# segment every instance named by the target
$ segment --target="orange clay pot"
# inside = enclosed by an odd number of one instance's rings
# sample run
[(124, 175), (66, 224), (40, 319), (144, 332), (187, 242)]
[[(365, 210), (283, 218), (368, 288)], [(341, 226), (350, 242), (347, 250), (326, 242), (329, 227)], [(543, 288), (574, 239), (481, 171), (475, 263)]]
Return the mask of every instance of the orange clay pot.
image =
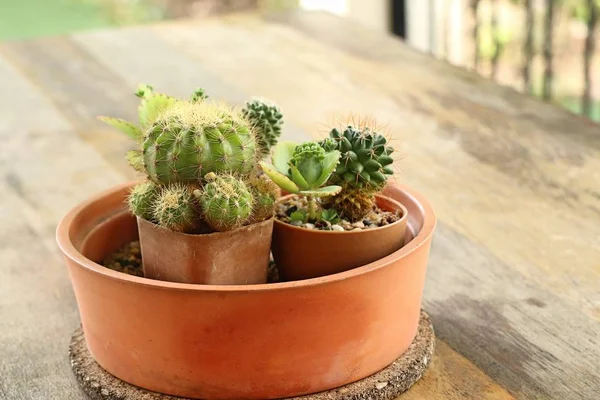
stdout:
[[(295, 226), (276, 220), (275, 222), (272, 249), (274, 260), (281, 275), (287, 280), (296, 280), (313, 278), (338, 273), (376, 261), (400, 249), (404, 245), (407, 222), (407, 209), (399, 202), (386, 196), (376, 195), (376, 204), (385, 211), (398, 212), (402, 215), (401, 219), (389, 225), (377, 228), (345, 232), (313, 230)], [(280, 203), (294, 196), (289, 195), (279, 199)]]
[(126, 243), (137, 238), (136, 220), (130, 216), (124, 204), (130, 184), (103, 193), (78, 206), (66, 215), (57, 227), (57, 241), (64, 254), (77, 302), (88, 348), (98, 363), (111, 374), (136, 386), (181, 397), (211, 399), (266, 399), (290, 397), (331, 389), (366, 377), (387, 366), (407, 350), (416, 333), (430, 245), (435, 225), (435, 215), (424, 198), (407, 187), (389, 187), (384, 194), (404, 204), (408, 210), (407, 243), (399, 250), (375, 262), (337, 274), (299, 281), (252, 285), (197, 285), (161, 281), (128, 275), (102, 267), (97, 262)]
[(219, 285), (226, 284), (237, 285), (266, 283), (273, 226), (273, 218), (268, 220), (229, 231), (205, 234), (187, 234), (170, 230), (140, 218), (137, 218), (144, 273), (144, 277), (172, 282)]

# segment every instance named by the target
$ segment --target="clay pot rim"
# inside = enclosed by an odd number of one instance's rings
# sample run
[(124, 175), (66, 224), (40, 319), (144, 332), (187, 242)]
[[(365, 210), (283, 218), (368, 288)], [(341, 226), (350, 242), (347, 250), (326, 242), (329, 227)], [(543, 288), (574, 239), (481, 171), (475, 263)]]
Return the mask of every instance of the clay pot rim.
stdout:
[[(134, 185), (137, 181), (131, 181), (107, 189), (80, 203), (65, 214), (58, 224), (56, 231), (56, 237), (57, 243), (63, 254), (77, 264), (91, 272), (102, 275), (108, 278), (156, 289), (191, 291), (224, 292), (260, 292), (296, 289), (332, 283), (352, 278), (384, 268), (398, 259), (407, 256), (415, 251), (433, 235), (437, 220), (432, 208), (428, 201), (419, 193), (404, 185), (395, 185), (408, 196), (414, 199), (423, 213), (424, 217), (423, 226), (417, 235), (407, 244), (397, 251), (377, 261), (336, 274), (296, 281), (246, 285), (204, 285), (172, 282), (156, 280), (131, 275), (109, 269), (83, 256), (75, 247), (70, 239), (70, 232), (72, 223), (78, 215), (92, 204)], [(110, 219), (116, 217), (128, 211), (123, 211), (108, 218)]]
[[(371, 231), (379, 231), (389, 229), (394, 226), (403, 222), (408, 218), (408, 212), (405, 206), (398, 201), (388, 196), (381, 194), (374, 195), (379, 198), (384, 198), (391, 203), (393, 203), (402, 210), (402, 217), (391, 224), (374, 228), (375, 229), (366, 229), (347, 231), (333, 231), (319, 230), (315, 229), (313, 230), (293, 225), (279, 220), (275, 216), (275, 223), (283, 225), (288, 229), (299, 231), (309, 232), (312, 234), (322, 234), (326, 235), (330, 234), (341, 235), (356, 235), (365, 234)], [(296, 195), (294, 194), (290, 194), (280, 198), (277, 202), (281, 202)]]
[[(253, 223), (248, 225), (245, 225), (235, 229), (221, 232), (219, 231), (209, 233), (193, 234), (186, 233), (182, 232), (176, 232), (179, 234), (185, 236), (195, 236), (200, 235), (209, 237), (219, 235), (231, 235), (242, 230), (248, 230), (261, 225), (266, 225), (270, 223), (276, 217), (271, 217), (271, 218), (258, 222)], [(140, 217), (136, 217), (136, 219), (140, 220), (147, 224), (152, 225), (153, 229), (162, 230), (168, 230), (168, 229), (153, 222)]]

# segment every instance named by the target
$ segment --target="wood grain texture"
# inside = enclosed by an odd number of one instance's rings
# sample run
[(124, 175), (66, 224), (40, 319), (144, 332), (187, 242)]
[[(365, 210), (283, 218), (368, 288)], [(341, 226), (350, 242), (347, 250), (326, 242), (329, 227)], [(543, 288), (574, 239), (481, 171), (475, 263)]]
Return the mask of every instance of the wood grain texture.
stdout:
[(77, 315), (67, 276), (54, 243), (54, 227), (64, 212), (89, 195), (133, 176), (122, 157), (129, 146), (128, 139), (99, 124), (94, 117), (105, 113), (134, 119), (137, 100), (131, 93), (136, 84), (146, 82), (175, 95), (186, 96), (197, 86), (205, 87), (211, 96), (239, 105), (254, 94), (277, 101), (286, 116), (285, 138), (299, 141), (325, 135), (329, 127), (351, 112), (374, 116), (385, 128), (401, 156), (397, 178), (427, 195), (441, 220), (433, 244), (424, 302), (440, 338), (432, 366), (422, 380), (401, 399), (596, 399), (600, 388), (600, 126), (549, 104), (544, 104), (407, 48), (400, 42), (323, 13), (286, 13), (273, 16), (237, 15), (217, 19), (93, 32), (74, 36), (0, 45), (0, 211), (0, 270), (6, 278), (0, 281), (0, 398), (30, 399), (81, 398), (65, 358), (68, 338), (77, 325)]
[[(308, 29), (295, 18), (278, 20), (278, 25), (263, 25), (253, 20), (232, 18), (225, 23), (206, 24), (201, 27), (182, 24), (159, 31), (163, 37), (248, 91), (265, 91), (287, 110), (286, 117), (319, 137), (324, 133), (310, 128), (317, 121), (326, 122), (342, 109), (370, 114), (385, 124), (392, 138), (401, 141), (403, 180), (424, 192), (432, 200), (442, 222), (437, 241), (449, 240), (440, 251), (434, 251), (425, 299), (435, 315), (444, 320), (441, 337), (520, 398), (592, 398), (598, 390), (598, 376), (593, 366), (600, 362), (598, 337), (599, 271), (600, 198), (596, 196), (600, 160), (596, 143), (600, 129), (555, 107), (536, 103), (507, 89), (501, 89), (389, 41), (382, 55), (375, 54), (381, 45), (355, 33), (335, 18), (319, 15), (318, 32), (305, 36)], [(529, 116), (541, 119), (548, 113), (557, 114), (578, 128), (578, 133), (561, 132), (559, 128), (534, 123)], [(210, 46), (245, 49), (236, 55), (240, 63), (231, 63), (229, 56), (210, 53)], [(251, 79), (260, 72), (269, 76), (268, 80)], [(300, 14), (302, 23), (313, 17)], [(478, 258), (473, 257), (483, 250), (485, 254)]]
[(69, 364), (64, 352), (69, 341), (66, 337), (79, 322), (76, 304), (63, 262), (54, 240), (54, 232), (58, 219), (71, 207), (97, 190), (111, 186), (121, 180), (94, 150), (81, 141), (73, 131), (67, 119), (15, 68), (0, 56), (0, 86), (2, 90), (0, 116), (3, 124), (0, 130), (0, 223), (0, 345), (0, 399), (51, 399), (78, 398), (82, 396), (69, 370)]
[[(99, 62), (112, 71), (130, 87), (134, 87), (140, 83), (149, 83), (153, 85), (159, 90), (164, 90), (170, 94), (184, 98), (188, 97), (195, 88), (200, 87), (204, 88), (211, 98), (229, 103), (236, 106), (241, 106), (253, 96), (262, 97), (262, 92), (247, 92), (225, 80), (219, 73), (213, 73), (205, 68), (192, 57), (177, 49), (145, 27), (133, 27), (117, 31), (111, 30), (75, 35), (73, 39)], [(306, 141), (311, 138), (298, 128), (289, 122), (284, 125), (282, 140)]]
[(445, 342), (438, 340), (436, 344), (436, 352), (430, 366), (421, 379), (407, 392), (398, 397), (398, 400), (432, 400), (447, 399), (452, 400), (456, 399), (471, 400), (511, 400), (515, 398), (489, 377), (459, 354), (451, 349)]

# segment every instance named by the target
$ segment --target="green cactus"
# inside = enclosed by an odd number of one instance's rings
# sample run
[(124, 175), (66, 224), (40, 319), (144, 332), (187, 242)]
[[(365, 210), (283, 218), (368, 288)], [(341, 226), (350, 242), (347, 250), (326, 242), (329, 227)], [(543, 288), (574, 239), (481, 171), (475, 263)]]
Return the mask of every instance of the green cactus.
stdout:
[(260, 155), (263, 157), (269, 154), (272, 147), (276, 145), (281, 134), (283, 122), (283, 116), (279, 108), (275, 105), (259, 99), (254, 99), (246, 103), (242, 111), (243, 114), (254, 127), (257, 137)]
[(203, 101), (209, 97), (205, 92), (205, 90), (201, 88), (199, 88), (195, 90), (190, 99), (190, 102), (194, 103)]
[(188, 232), (192, 230), (198, 218), (198, 212), (195, 200), (192, 194), (192, 189), (190, 185), (172, 184), (168, 186), (163, 187), (153, 204), (152, 211), (153, 219), (160, 225), (171, 230), (181, 232)]
[(173, 182), (195, 182), (201, 180), (208, 172), (234, 172), (242, 174), (248, 174), (256, 162), (256, 143), (253, 131), (242, 115), (224, 104), (204, 101), (195, 103), (183, 102), (174, 105), (158, 116), (149, 130), (143, 145), (143, 156), (146, 172), (151, 180), (165, 184)]
[(147, 181), (135, 185), (130, 192), (128, 199), (129, 208), (133, 214), (147, 220), (153, 220), (153, 205), (158, 195), (158, 190), (156, 185), (152, 181)]
[(199, 201), (205, 222), (212, 228), (218, 231), (226, 231), (238, 228), (242, 226), (250, 219), (254, 200), (249, 188), (244, 181), (233, 175), (219, 175), (212, 173), (206, 175), (207, 182), (204, 186), (203, 190), (195, 190), (194, 195)]
[[(337, 129), (331, 129), (330, 137), (320, 142), (321, 146), (325, 149), (338, 149), (341, 153), (340, 162), (333, 174), (330, 181), (354, 188), (372, 188), (379, 189), (384, 186), (388, 176), (394, 173), (391, 167), (393, 160), (391, 155), (395, 149), (387, 145), (387, 139), (367, 126), (360, 128), (349, 126), (342, 132)], [(336, 146), (332, 147), (335, 142)]]
[(254, 207), (252, 213), (252, 218), (256, 223), (272, 217), (274, 213), (274, 208), (276, 200), (281, 194), (278, 186), (265, 175), (256, 173), (251, 175), (248, 182), (254, 198)]
[(129, 200), (130, 208), (134, 214), (172, 230), (184, 232), (198, 232), (203, 219), (215, 230), (227, 230), (272, 217), (278, 188), (264, 176), (253, 175), (256, 171), (258, 140), (254, 131), (256, 122), (249, 121), (242, 111), (237, 111), (221, 103), (209, 101), (203, 89), (197, 89), (188, 101), (158, 93), (149, 85), (140, 85), (135, 93), (140, 99), (138, 124), (111, 117), (98, 117), (109, 125), (122, 131), (135, 141), (138, 146), (127, 153), (127, 159), (135, 170), (146, 173), (148, 181), (133, 188)]
[(327, 183), (341, 185), (343, 189), (339, 195), (326, 200), (326, 205), (335, 209), (342, 217), (355, 221), (361, 219), (372, 210), (375, 202), (375, 194), (383, 188), (389, 176), (394, 174), (392, 167), (393, 160), (391, 156), (394, 150), (387, 142), (386, 138), (373, 130), (365, 125), (360, 127), (348, 126), (342, 133), (337, 129), (332, 129), (328, 137), (319, 143), (324, 150), (338, 149), (341, 153), (340, 162)]
[(339, 162), (340, 152), (336, 150), (326, 152), (318, 143), (309, 142), (298, 145), (290, 142), (283, 142), (276, 146), (273, 157), (274, 166), (261, 161), (260, 165), (264, 172), (281, 188), (291, 193), (296, 193), (307, 197), (308, 205), (308, 216), (310, 220), (318, 220), (317, 206), (315, 198), (333, 196), (341, 190), (341, 186), (333, 185), (321, 187), (329, 178)]

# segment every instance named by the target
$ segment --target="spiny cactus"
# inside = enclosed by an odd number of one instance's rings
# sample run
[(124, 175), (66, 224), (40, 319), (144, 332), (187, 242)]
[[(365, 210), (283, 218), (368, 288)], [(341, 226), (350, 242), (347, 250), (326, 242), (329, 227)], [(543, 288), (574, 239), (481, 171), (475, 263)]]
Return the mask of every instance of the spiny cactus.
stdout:
[(143, 158), (146, 171), (150, 179), (164, 184), (174, 182), (196, 182), (202, 179), (204, 175), (210, 172), (234, 172), (247, 175), (253, 167), (256, 157), (256, 143), (254, 134), (249, 124), (240, 113), (221, 103), (203, 101), (198, 103), (180, 102), (167, 109), (155, 119), (143, 144)]
[(378, 192), (371, 189), (364, 189), (354, 190), (344, 189), (337, 195), (325, 200), (325, 207), (328, 207), (337, 211), (339, 215), (348, 220), (354, 222), (361, 221), (371, 210), (372, 212), (375, 202), (374, 194)]
[(198, 215), (195, 199), (192, 194), (192, 190), (190, 186), (178, 184), (171, 184), (171, 185), (163, 187), (153, 204), (152, 211), (153, 218), (159, 225), (172, 230), (182, 232), (187, 232), (193, 229)]
[(271, 147), (276, 145), (281, 133), (283, 122), (283, 116), (278, 106), (259, 99), (254, 99), (246, 103), (242, 111), (243, 114), (254, 127), (257, 137), (259, 147), (259, 151), (262, 157), (269, 155)]
[(277, 198), (280, 197), (281, 193), (278, 186), (265, 175), (256, 173), (250, 176), (249, 182), (254, 200), (254, 205), (252, 213), (252, 218), (256, 223), (267, 219), (273, 216), (275, 203)]
[(129, 207), (133, 214), (147, 220), (153, 220), (153, 205), (158, 195), (158, 188), (152, 181), (147, 181), (138, 184), (133, 187), (128, 198)]
[(218, 231), (226, 231), (240, 227), (246, 223), (250, 218), (253, 207), (254, 200), (249, 188), (244, 181), (239, 178), (232, 175), (217, 175), (213, 173), (206, 174), (207, 183), (204, 186), (203, 190), (195, 190), (194, 195), (199, 201), (205, 221), (210, 227)]
[(373, 207), (375, 200), (375, 194), (384, 187), (388, 176), (393, 175), (394, 171), (391, 166), (393, 162), (391, 155), (394, 150), (391, 146), (387, 146), (387, 139), (382, 135), (376, 132), (366, 125), (355, 127), (350, 125), (341, 133), (338, 129), (332, 129), (328, 138), (320, 142), (321, 147), (327, 150), (336, 149), (341, 152), (340, 162), (331, 177), (328, 183), (342, 186), (341, 194), (326, 200), (327, 205), (337, 210), (340, 215), (353, 221), (362, 219)]
[(206, 94), (204, 89), (203, 88), (199, 88), (195, 90), (190, 99), (190, 103), (191, 101), (193, 103), (202, 101), (208, 98), (209, 96)]
[(327, 149), (332, 149), (333, 143), (337, 144), (334, 148), (341, 152), (340, 162), (331, 177), (331, 181), (355, 188), (366, 188), (370, 187), (379, 188), (385, 185), (388, 176), (394, 173), (391, 167), (393, 160), (391, 155), (395, 149), (387, 145), (387, 139), (382, 135), (373, 131), (367, 126), (359, 128), (349, 126), (342, 132), (335, 128), (331, 130), (329, 138), (321, 142), (321, 146)]
[[(226, 230), (269, 218), (273, 215), (274, 203), (279, 194), (273, 184), (262, 176), (252, 174), (257, 172), (258, 150), (261, 146), (254, 131), (260, 126), (276, 137), (280, 131), (281, 116), (275, 106), (254, 104), (244, 112), (235, 110), (224, 104), (207, 100), (208, 96), (203, 89), (197, 89), (187, 101), (156, 92), (151, 85), (140, 85), (135, 93), (140, 99), (138, 124), (111, 117), (98, 117), (103, 121), (127, 134), (137, 145), (127, 153), (127, 158), (134, 169), (147, 174), (148, 181), (134, 187), (129, 198), (129, 207), (134, 214), (172, 230), (187, 232), (199, 232), (203, 219), (217, 230)], [(268, 130), (264, 122), (256, 122), (259, 117), (274, 125)], [(202, 208), (199, 199), (203, 199)]]

